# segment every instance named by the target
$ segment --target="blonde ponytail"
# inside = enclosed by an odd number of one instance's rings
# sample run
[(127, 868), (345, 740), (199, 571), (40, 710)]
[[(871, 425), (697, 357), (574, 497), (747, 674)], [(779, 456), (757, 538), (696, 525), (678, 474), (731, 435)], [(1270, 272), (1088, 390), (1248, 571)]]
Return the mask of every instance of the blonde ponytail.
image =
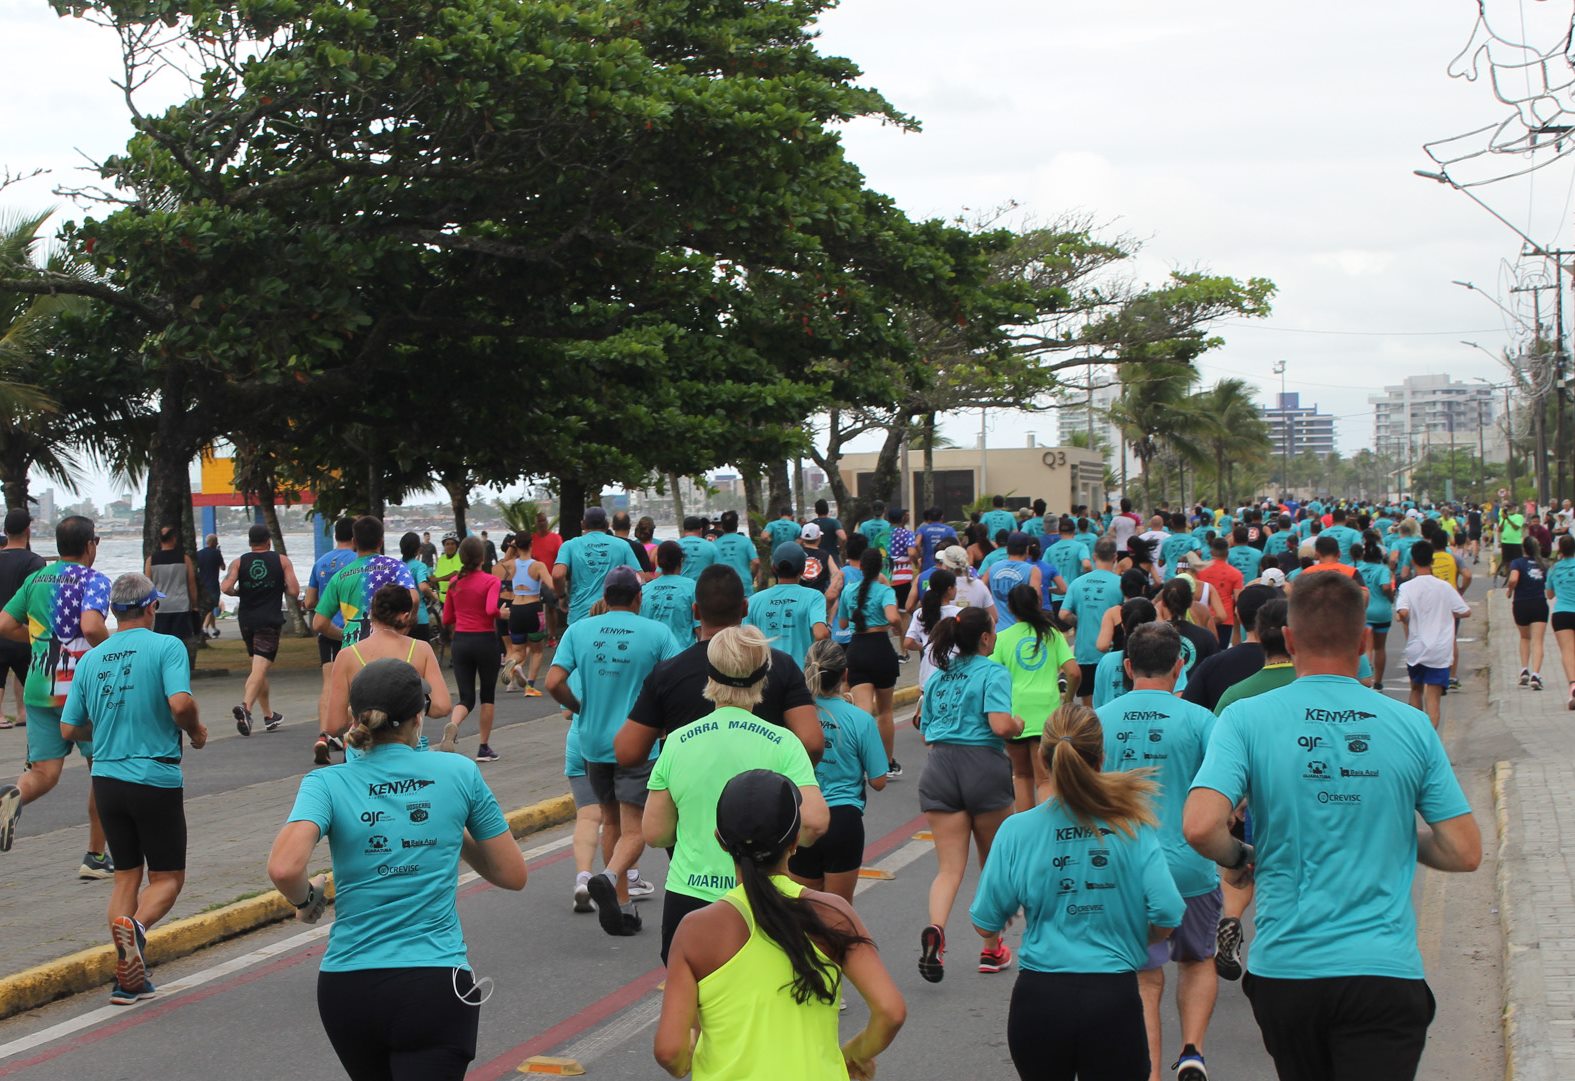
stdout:
[(1095, 710), (1073, 703), (1060, 706), (1046, 723), (1039, 750), (1059, 801), (1089, 829), (1100, 821), (1132, 838), (1139, 827), (1158, 825), (1152, 802), (1158, 786), (1150, 779), (1151, 769), (1120, 772), (1103, 772), (1104, 734)]
[(364, 751), (374, 742), (378, 733), (385, 732), (397, 727), (385, 711), (370, 709), (363, 712), (355, 718), (346, 736), (346, 743), (357, 750)]

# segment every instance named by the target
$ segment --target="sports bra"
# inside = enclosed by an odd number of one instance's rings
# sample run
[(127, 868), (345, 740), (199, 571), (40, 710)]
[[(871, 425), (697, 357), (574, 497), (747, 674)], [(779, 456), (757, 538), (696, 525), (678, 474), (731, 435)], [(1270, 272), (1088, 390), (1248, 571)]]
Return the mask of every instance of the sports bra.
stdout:
[[(364, 658), (359, 651), (359, 642), (350, 647), (351, 651), (363, 668), (369, 663)], [(415, 640), (412, 638), (405, 660), (406, 663), (412, 663), (413, 656), (414, 652)]]
[(530, 558), (516, 561), (513, 585), (515, 597), (523, 603), (531, 603), (541, 598), (541, 582), (530, 573), (531, 569), (537, 561)]

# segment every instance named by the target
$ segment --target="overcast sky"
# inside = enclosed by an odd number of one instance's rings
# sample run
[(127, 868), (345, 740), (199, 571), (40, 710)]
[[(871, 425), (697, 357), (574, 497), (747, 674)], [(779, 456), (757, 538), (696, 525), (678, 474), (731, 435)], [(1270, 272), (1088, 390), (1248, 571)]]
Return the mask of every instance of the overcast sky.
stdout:
[[(889, 193), (913, 216), (950, 216), (1014, 200), (1040, 221), (1074, 210), (1147, 241), (1139, 272), (1155, 280), (1173, 266), (1272, 279), (1280, 287), (1273, 317), (1260, 323), (1221, 326), (1226, 343), (1201, 364), (1206, 380), (1241, 375), (1270, 395), (1280, 388), (1271, 364), (1288, 362), (1286, 387), (1337, 416), (1342, 451), (1371, 446), (1370, 394), (1409, 375), (1448, 371), (1457, 378), (1502, 379), (1502, 368), (1460, 339), (1497, 351), (1511, 342), (1513, 328), (1488, 299), (1450, 283), (1468, 279), (1508, 304), (1506, 265), (1520, 253), (1520, 239), (1461, 194), (1411, 174), (1432, 165), (1421, 144), (1499, 122), (1511, 111), (1494, 99), (1489, 82), (1449, 78), (1447, 67), (1470, 39), (1478, 8), (1469, 0), (1388, 0), (1384, 4), (1278, 5), (1225, 0), (1197, 6), (1142, 0), (1095, 4), (1022, 0), (846, 0), (823, 20), (823, 49), (856, 60), (871, 85), (924, 124), (918, 135), (861, 123), (850, 128), (846, 142), (874, 188)], [(82, 152), (99, 157), (123, 146), (128, 130), (113, 78), (118, 60), (113, 38), (77, 20), (56, 18), (44, 0), (0, 0), (0, 167), (49, 167), (53, 175), (0, 194), (6, 209), (51, 205), (50, 184), (70, 180)], [(1500, 212), (1547, 247), (1570, 243), (1574, 170), (1561, 161), (1529, 178), (1476, 190)], [(1019, 446), (1029, 431), (1048, 442), (1057, 430), (1052, 415), (992, 417), (992, 445)], [(1572, 0), (1526, 0), (1532, 36), (1568, 29)], [(977, 414), (946, 426), (954, 440), (973, 440), (979, 427)]]

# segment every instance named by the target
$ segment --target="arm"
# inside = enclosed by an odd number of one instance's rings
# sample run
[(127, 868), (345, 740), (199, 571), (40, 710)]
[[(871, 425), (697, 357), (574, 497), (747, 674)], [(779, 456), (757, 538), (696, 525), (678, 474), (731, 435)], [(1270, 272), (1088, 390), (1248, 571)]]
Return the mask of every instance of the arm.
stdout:
[(1063, 702), (1077, 697), (1080, 685), (1081, 675), (1081, 668), (1074, 659), (1063, 663), (1060, 670), (1067, 683), (1067, 690), (1063, 697)]
[(1119, 606), (1114, 606), (1104, 615), (1096, 640), (1096, 646), (1100, 653), (1109, 652), (1113, 646), (1115, 629), (1119, 621), (1120, 611)]
[(552, 571), (553, 586), (559, 598), (560, 606), (566, 605), (568, 593), (569, 571), (567, 564), (554, 564)]
[(349, 728), (352, 720), (349, 708), (349, 686), (352, 677), (349, 666), (354, 662), (354, 654), (344, 650), (334, 661), (329, 672), (327, 705), (322, 720), (324, 732), (333, 736), (342, 736)]
[(1209, 788), (1195, 788), (1188, 794), (1184, 810), (1183, 834), (1189, 845), (1201, 855), (1226, 869), (1224, 879), (1234, 886), (1244, 886), (1252, 881), (1252, 848), (1232, 836), (1229, 831), (1234, 806), (1224, 794)]
[(783, 716), (784, 725), (794, 733), (803, 745), (812, 763), (818, 763), (824, 754), (825, 746), (825, 734), (813, 704), (795, 707), (785, 710)]
[(624, 722), (615, 738), (615, 754), (618, 764), (627, 767), (637, 766), (648, 760), (651, 752), (659, 736), (659, 730), (631, 719)]
[(885, 966), (867, 929), (851, 906), (839, 899), (838, 910), (843, 911), (856, 934), (868, 940), (850, 949), (842, 962), (844, 974), (864, 999), (869, 1011), (869, 1019), (863, 1029), (842, 1047), (850, 1078), (862, 1079), (875, 1077), (875, 1057), (889, 1046), (905, 1022), (907, 1014), (905, 1001)]
[(1506, 597), (1512, 599), (1520, 577), (1520, 573), (1517, 569), (1511, 571), (1507, 581), (1506, 590)]
[(830, 813), (819, 787), (815, 785), (800, 785), (799, 789), (802, 800), (800, 809), (801, 821), (798, 842), (801, 847), (812, 845), (824, 835), (829, 827)]
[(568, 686), (569, 671), (554, 663), (549, 669), (545, 685), (546, 692), (557, 702), (572, 713), (580, 713), (581, 704)]
[(511, 832), (506, 830), (496, 836), (478, 841), (466, 831), (462, 844), (461, 858), (486, 881), (500, 888), (518, 891), (524, 888), (527, 880), (527, 868), (521, 851)]
[(1012, 738), (1021, 734), (1024, 724), (1021, 718), (1015, 716), (1009, 712), (993, 712), (987, 713), (987, 720), (992, 731), (1003, 738)]
[(0, 637), (23, 643), (29, 642), (27, 627), (8, 613), (0, 612)]
[[(235, 559), (229, 566), (226, 576), (221, 584), (221, 593), (228, 596), (238, 596), (237, 586), (239, 573), (239, 559)], [(293, 596), (297, 595), (295, 590), (291, 590), (290, 595)]]
[[(300, 595), (300, 585), (293, 564), (289, 558), (281, 555), (281, 567), (287, 596), (293, 598)], [(232, 574), (238, 576), (238, 570), (232, 570)]]
[(96, 646), (106, 640), (110, 636), (106, 625), (104, 613), (94, 610), (83, 610), (81, 614), (81, 625), (83, 637), (92, 645)]
[(642, 831), (646, 845), (655, 848), (670, 848), (676, 843), (677, 810), (669, 791), (660, 789), (649, 791), (642, 818)]
[(276, 837), (268, 861), (268, 876), (281, 894), (294, 906), (304, 901), (308, 894), (307, 864), (320, 837), (318, 824), (308, 821), (287, 822)]
[(196, 700), (189, 692), (183, 691), (167, 698), (174, 723), (188, 736), (192, 749), (201, 749), (205, 746), (208, 734), (204, 725), (200, 722)]
[(430, 686), (429, 704), (425, 715), (432, 717), (444, 717), (451, 714), (453, 707), (452, 697), (434, 652), (429, 644), (423, 642), (416, 648), (419, 661), (419, 669)]
[(656, 1061), (671, 1077), (682, 1078), (690, 1072), (694, 1042), (694, 1034), (698, 1021), (698, 984), (685, 956), (690, 934), (684, 924), (680, 923), (671, 943), (661, 1012), (655, 1034), (653, 1051)]
[(1469, 813), (1431, 824), (1428, 828), (1417, 828), (1417, 859), (1421, 863), (1436, 870), (1448, 872), (1468, 872), (1476, 870), (1481, 863), (1482, 851), (1480, 832), (1473, 815)]
[(197, 588), (196, 570), (194, 561), (189, 555), (184, 557), (188, 592), (193, 611), (200, 611), (199, 594)]

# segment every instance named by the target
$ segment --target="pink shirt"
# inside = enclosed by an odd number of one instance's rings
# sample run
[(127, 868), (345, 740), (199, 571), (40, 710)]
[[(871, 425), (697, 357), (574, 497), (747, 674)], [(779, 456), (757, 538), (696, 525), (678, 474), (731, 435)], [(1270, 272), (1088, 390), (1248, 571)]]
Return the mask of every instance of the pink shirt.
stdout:
[(444, 608), (443, 622), (455, 628), (457, 633), (494, 633), (502, 582), (496, 576), (477, 570), (456, 579), (449, 587)]

